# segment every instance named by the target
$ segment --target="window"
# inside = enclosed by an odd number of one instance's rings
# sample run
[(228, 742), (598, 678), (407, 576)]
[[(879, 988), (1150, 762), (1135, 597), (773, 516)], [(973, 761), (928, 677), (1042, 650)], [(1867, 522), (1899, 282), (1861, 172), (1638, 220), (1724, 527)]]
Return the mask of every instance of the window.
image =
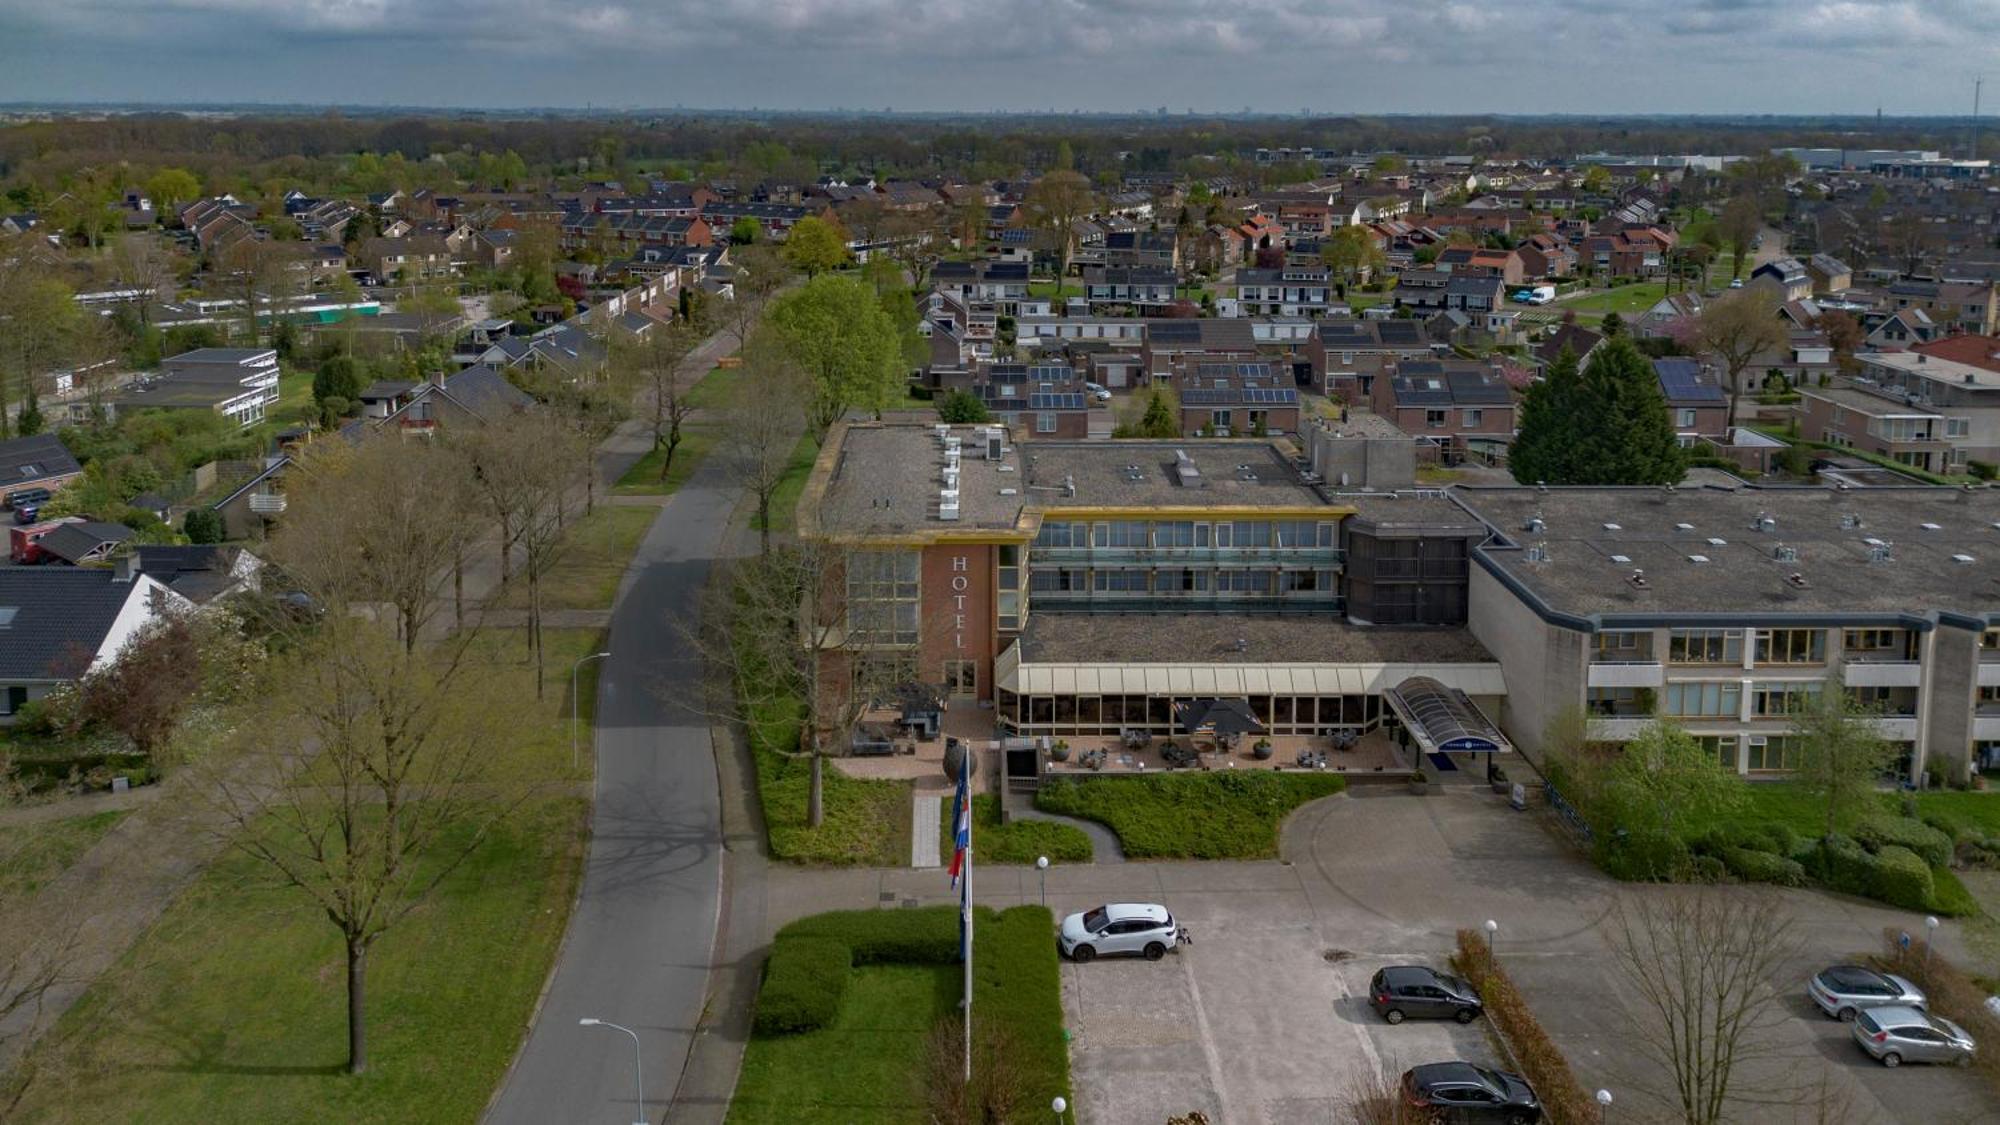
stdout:
[(1913, 661), (1917, 659), (1917, 635), (1912, 631), (1901, 629), (1850, 629), (1844, 631), (1842, 643), (1843, 654), (1851, 659), (1881, 661)]
[(1116, 593), (1146, 593), (1149, 589), (1149, 571), (1141, 569), (1112, 569), (1093, 571), (1094, 589), (1099, 592)]
[(912, 645), (918, 641), (918, 578), (920, 559), (916, 551), (866, 551), (857, 553), (848, 561), (846, 579), (848, 626), (851, 642), (861, 645)]
[(1683, 408), (1676, 411), (1676, 427), (1683, 429), (1693, 428), (1696, 424), (1697, 413), (1695, 409)]
[(1425, 423), (1428, 428), (1444, 428), (1448, 423), (1448, 411), (1442, 410), (1425, 410)]
[(1663, 690), (1662, 712), (1667, 715), (1681, 717), (1737, 717), (1740, 713), (1742, 684), (1736, 681), (1684, 682), (1666, 684)]
[(1945, 422), (1945, 438), (1963, 438), (1970, 435), (1970, 419), (1961, 417), (1946, 417)]
[(1209, 571), (1175, 568), (1156, 570), (1154, 587), (1156, 591), (1163, 593), (1180, 593), (1207, 592), (1209, 585)]
[(1279, 572), (1279, 589), (1280, 593), (1309, 592), (1331, 590), (1330, 586), (1321, 585), (1322, 578), (1331, 572), (1305, 571), (1292, 571), (1288, 570)]
[(1054, 434), (1057, 429), (1057, 415), (1053, 412), (1037, 412), (1036, 419), (1036, 432), (1044, 434)]
[(1767, 682), (1753, 685), (1751, 714), (1753, 718), (1781, 718), (1800, 713), (1815, 706), (1823, 687), (1819, 681), (1801, 682)]
[(1612, 632), (1595, 633), (1593, 660), (1600, 662), (1646, 662), (1651, 660), (1651, 633), (1642, 631)]
[(1850, 697), (1861, 706), (1885, 717), (1910, 717), (1916, 714), (1917, 689), (1910, 687), (1874, 687), (1855, 687), (1848, 689)]
[(977, 661), (953, 659), (944, 662), (943, 680), (947, 693), (957, 695), (972, 695), (977, 693)]
[(1669, 634), (1668, 661), (1675, 664), (1717, 664), (1740, 665), (1742, 657), (1742, 632), (1733, 630), (1696, 630), (1676, 629)]
[(1777, 630), (1758, 630), (1756, 637), (1755, 662), (1760, 665), (1775, 664), (1819, 664), (1825, 662), (1825, 631), (1817, 629), (1781, 629)]
[(1653, 690), (1648, 688), (1618, 687), (1591, 687), (1588, 693), (1586, 705), (1587, 712), (1592, 716), (1633, 718), (1651, 716), (1655, 703)]
[(1267, 548), (1273, 545), (1272, 540), (1273, 524), (1265, 521), (1236, 521), (1233, 526), (1233, 545), (1237, 548)]
[(1272, 572), (1261, 570), (1221, 570), (1216, 573), (1216, 588), (1218, 592), (1249, 594), (1270, 594)]
[(1080, 523), (1045, 522), (1038, 533), (1035, 543), (1035, 547), (1052, 548), (1087, 548), (1090, 544), (1088, 525)]
[(1081, 568), (1053, 568), (1035, 567), (1030, 570), (1030, 590), (1037, 593), (1056, 592), (1079, 592), (1087, 589), (1087, 571)]
[(1483, 409), (1463, 409), (1462, 414), (1462, 425), (1468, 428), (1478, 427), (1483, 424)]
[(1154, 545), (1163, 548), (1187, 548), (1195, 545), (1194, 532), (1195, 525), (1191, 522), (1182, 521), (1165, 521), (1152, 524)]
[(1748, 748), (1747, 769), (1752, 772), (1772, 772), (1787, 771), (1797, 768), (1802, 759), (1801, 747), (1787, 737), (1773, 735), (1760, 744), (1753, 739)]
[(1333, 525), (1316, 523), (1312, 521), (1280, 521), (1274, 524), (1278, 546), (1284, 548), (1301, 548), (1328, 547), (1332, 546)]
[(1739, 769), (1738, 749), (1739, 741), (1736, 735), (1695, 735), (1693, 740), (1715, 758), (1720, 765), (1733, 772)]

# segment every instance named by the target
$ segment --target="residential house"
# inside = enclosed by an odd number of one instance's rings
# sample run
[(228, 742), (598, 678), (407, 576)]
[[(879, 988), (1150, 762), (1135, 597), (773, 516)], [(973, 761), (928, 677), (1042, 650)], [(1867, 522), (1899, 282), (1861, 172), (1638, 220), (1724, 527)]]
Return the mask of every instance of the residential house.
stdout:
[(72, 518), (60, 521), (36, 542), (42, 559), (53, 559), (74, 566), (103, 562), (134, 534), (131, 528), (119, 523)]
[(144, 627), (169, 612), (190, 607), (188, 601), (139, 571), (129, 556), (111, 567), (0, 567), (0, 725), (12, 725), (24, 705), (111, 662)]
[(1300, 431), (1300, 395), (1290, 373), (1281, 373), (1267, 361), (1226, 363), (1201, 362), (1179, 383), (1180, 427), (1183, 436), (1279, 435)]
[(727, 232), (738, 218), (754, 219), (770, 241), (781, 242), (788, 238), (791, 230), (800, 220), (809, 217), (831, 218), (831, 209), (823, 205), (818, 208), (795, 204), (722, 200), (711, 200), (703, 205), (701, 216), (713, 230)]
[(240, 546), (212, 545), (179, 546), (163, 545), (139, 545), (135, 549), (138, 571), (200, 607), (261, 586), (262, 559)]
[(1671, 356), (1653, 358), (1652, 363), (1680, 444), (1691, 448), (1705, 438), (1722, 443), (1729, 431), (1729, 404), (1727, 396), (1719, 382), (1693, 357)]
[[(1929, 356), (1933, 359), (1943, 359), (1991, 371), (2000, 372), (2000, 337), (1964, 334), (1960, 334), (1916, 344), (1909, 349)], [(0, 457), (0, 466), (4, 466), (4, 459)]]
[(358, 247), (357, 262), (380, 284), (407, 283), (451, 276), (456, 269), (450, 249), (442, 239), (431, 235), (403, 238), (369, 238)]
[(11, 507), (13, 496), (18, 493), (54, 493), (82, 475), (81, 465), (56, 434), (46, 433), (0, 440), (0, 507)]
[(1750, 277), (1751, 283), (1764, 282), (1773, 287), (1782, 302), (1796, 301), (1810, 298), (1814, 292), (1814, 280), (1804, 264), (1794, 257), (1782, 257), (1765, 262), (1754, 269)]
[(1149, 319), (1144, 321), (1144, 335), (1140, 346), (1141, 380), (1161, 380), (1171, 383), (1179, 372), (1187, 371), (1191, 365), (1210, 359), (1255, 359), (1257, 346), (1254, 327), (1248, 320), (1237, 318), (1189, 318), (1185, 319)]
[(2000, 334), (2000, 286), (1995, 283), (1959, 283), (1904, 279), (1892, 283), (1886, 290), (1890, 306), (1896, 310), (1922, 308), (1932, 320), (1947, 330), (1982, 335)]
[(1328, 318), (1317, 322), (1313, 339), (1305, 349), (1311, 384), (1333, 399), (1352, 404), (1371, 401), (1376, 377), (1403, 362), (1433, 358), (1441, 348), (1428, 337), (1419, 321), (1405, 319), (1374, 320), (1350, 318)]
[(1326, 313), (1331, 303), (1333, 288), (1330, 268), (1317, 262), (1305, 264), (1287, 264), (1280, 269), (1238, 268), (1234, 280), (1234, 316), (1254, 316), (1317, 317)]
[(1455, 273), (1449, 277), (1444, 289), (1444, 310), (1477, 314), (1495, 313), (1501, 311), (1505, 298), (1505, 288), (1499, 275), (1462, 275)]
[(1487, 275), (1496, 276), (1508, 287), (1520, 285), (1527, 278), (1526, 263), (1517, 250), (1500, 250), (1484, 247), (1447, 247), (1439, 256), (1436, 263), (1439, 268), (1448, 270), (1456, 276), (1472, 276)]
[(1441, 310), (1449, 305), (1447, 289), (1452, 277), (1448, 271), (1433, 269), (1408, 269), (1397, 276), (1397, 284), (1392, 293), (1392, 305), (1397, 308), (1409, 308), (1420, 313)]
[(1800, 431), (1810, 439), (1859, 449), (1935, 473), (1967, 472), (1971, 461), (2000, 466), (2000, 372), (1914, 351), (1857, 354), (1860, 370), (1853, 379), (1831, 379), (1828, 386), (1800, 385)]
[(1868, 332), (1864, 342), (1871, 349), (1884, 350), (1913, 347), (1940, 337), (1943, 331), (1923, 307), (1910, 307), (1893, 312)]
[(1155, 231), (1129, 230), (1108, 233), (1105, 240), (1104, 263), (1107, 267), (1147, 267), (1177, 270), (1180, 265), (1180, 244), (1172, 230)]
[(1539, 232), (1518, 243), (1514, 251), (1520, 259), (1523, 279), (1562, 279), (1574, 276), (1577, 268), (1577, 252), (1561, 235), (1550, 232)]
[(1706, 302), (1699, 292), (1694, 290), (1682, 290), (1665, 296), (1636, 318), (1634, 329), (1639, 336), (1654, 337), (1669, 336), (1682, 331), (1699, 316)]
[[(1020, 437), (1047, 440), (1091, 437), (1092, 404), (1073, 368), (1063, 363), (993, 363), (979, 365), (971, 391), (979, 396), (993, 418), (1009, 426)], [(1108, 435), (1110, 418), (1109, 411), (1099, 411), (1105, 420)]]
[(1573, 324), (1563, 324), (1534, 347), (1534, 363), (1545, 372), (1565, 349), (1574, 355), (1580, 367), (1588, 362), (1591, 355), (1605, 340), (1601, 333)]
[(1119, 267), (1084, 267), (1083, 274), (1086, 298), (1093, 305), (1119, 305), (1130, 306), (1144, 313), (1163, 313), (1175, 302), (1177, 275), (1173, 269), (1156, 266), (1137, 266)]
[(1515, 407), (1512, 392), (1500, 372), (1482, 362), (1453, 359), (1431, 359), (1400, 362), (1373, 383), (1373, 408), (1406, 433), (1435, 445), (1445, 459), (1452, 462), (1470, 454), (1500, 460), (1511, 442), (1515, 427)]

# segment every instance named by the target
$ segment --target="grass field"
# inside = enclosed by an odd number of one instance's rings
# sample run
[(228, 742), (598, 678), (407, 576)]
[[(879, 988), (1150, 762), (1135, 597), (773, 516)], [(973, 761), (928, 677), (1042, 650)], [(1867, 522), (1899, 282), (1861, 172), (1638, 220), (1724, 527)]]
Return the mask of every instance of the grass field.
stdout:
[(728, 369), (717, 367), (710, 370), (688, 392), (689, 401), (694, 404), (694, 413), (683, 422), (682, 439), (676, 450), (671, 468), (663, 479), (660, 468), (665, 462), (664, 450), (656, 447), (624, 474), (612, 489), (615, 493), (629, 495), (670, 495), (684, 485), (716, 445), (719, 428), (717, 415), (726, 404), (733, 389), (744, 376), (743, 368)]
[[(1088, 863), (1094, 851), (1089, 838), (1074, 826), (1039, 820), (1019, 819), (1003, 824), (1001, 820), (999, 799), (992, 795), (978, 795), (973, 798), (973, 853), (981, 863), (1032, 864), (1038, 857), (1046, 856), (1054, 863)], [(955, 835), (953, 802), (948, 796), (941, 808), (941, 838), (948, 853)]]
[(1309, 772), (1248, 770), (1228, 772), (1174, 773), (1143, 777), (1059, 779), (1044, 784), (1036, 795), (1036, 806), (1045, 811), (1102, 821), (1116, 833), (1126, 854), (1134, 858), (1248, 859), (1276, 856), (1278, 824), (1299, 804), (1342, 791), (1346, 784), (1340, 775)]
[(0, 842), (0, 904), (12, 898), (30, 896), (74, 863), (127, 815), (127, 810), (112, 810), (41, 823), (7, 833), (8, 838)]
[(1575, 310), (1580, 315), (1616, 312), (1623, 316), (1629, 316), (1644, 312), (1662, 299), (1666, 294), (1665, 282), (1647, 282), (1618, 287), (1610, 290), (1559, 302), (1554, 307)]
[[(594, 513), (575, 519), (565, 533), (564, 547), (540, 584), (543, 609), (609, 609), (631, 557), (659, 512), (651, 507), (612, 506), (600, 502)], [(517, 565), (513, 579), (498, 604), (504, 608), (525, 609), (528, 602), (527, 580)]]
[(950, 1010), (958, 998), (960, 971), (952, 965), (892, 964), (853, 968), (837, 1021), (831, 1026), (804, 1034), (755, 1038), (746, 1052), (728, 1119), (732, 1125), (926, 1121), (917, 1083), (925, 1040), (941, 1014)]
[[(772, 496), (771, 507), (771, 531), (778, 533), (791, 532), (795, 527), (798, 502), (819, 450), (811, 435), (802, 435), (794, 448), (784, 474)], [(757, 524), (753, 513), (751, 525)]]

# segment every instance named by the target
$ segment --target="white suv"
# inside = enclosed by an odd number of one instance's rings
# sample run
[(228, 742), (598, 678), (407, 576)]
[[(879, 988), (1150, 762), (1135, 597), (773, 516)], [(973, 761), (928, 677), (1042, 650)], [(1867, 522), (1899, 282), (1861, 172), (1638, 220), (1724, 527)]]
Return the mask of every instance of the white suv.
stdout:
[(1064, 955), (1077, 962), (1087, 962), (1101, 954), (1138, 954), (1157, 961), (1177, 944), (1178, 930), (1174, 919), (1164, 906), (1153, 904), (1115, 903), (1065, 917), (1059, 929), (1059, 948)]

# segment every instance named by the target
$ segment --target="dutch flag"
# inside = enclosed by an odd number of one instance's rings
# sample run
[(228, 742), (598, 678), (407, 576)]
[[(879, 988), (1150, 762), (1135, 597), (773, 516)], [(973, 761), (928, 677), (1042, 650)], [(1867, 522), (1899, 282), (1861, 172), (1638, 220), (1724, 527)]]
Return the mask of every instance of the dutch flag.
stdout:
[(971, 753), (968, 746), (957, 784), (954, 800), (954, 849), (950, 865), (948, 869), (952, 887), (956, 889), (964, 872), (966, 859), (970, 844), (970, 805), (969, 778)]

